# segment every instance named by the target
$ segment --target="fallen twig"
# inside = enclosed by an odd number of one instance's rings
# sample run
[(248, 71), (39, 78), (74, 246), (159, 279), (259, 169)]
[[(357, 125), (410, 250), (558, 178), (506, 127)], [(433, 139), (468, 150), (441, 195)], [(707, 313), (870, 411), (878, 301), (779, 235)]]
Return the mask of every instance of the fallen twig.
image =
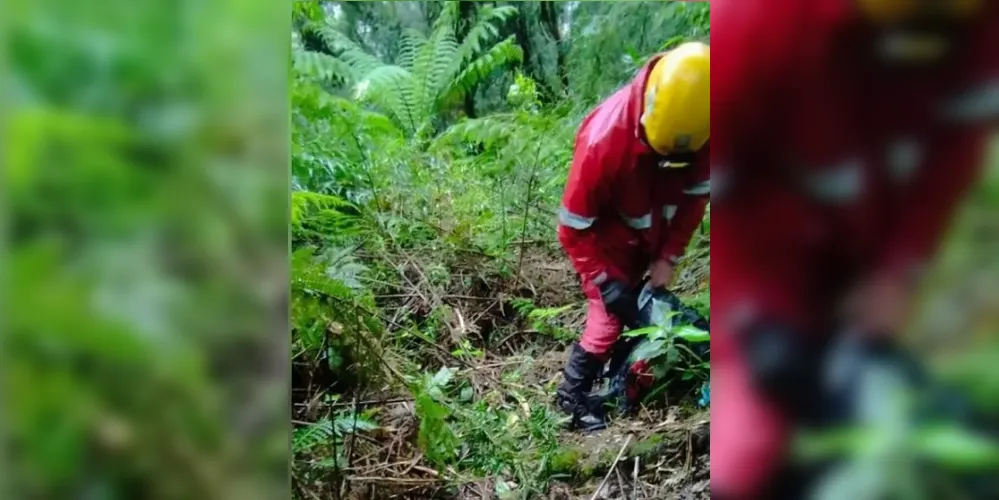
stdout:
[(408, 467), (403, 471), (397, 475), (403, 476), (410, 470), (409, 466), (417, 460), (419, 460), (419, 457), (415, 460), (410, 460), (391, 463), (383, 463), (375, 465), (372, 467), (352, 467), (347, 469), (348, 471), (357, 472), (365, 475), (369, 475), (372, 473), (402, 465), (406, 465)]
[[(440, 296), (443, 299), (457, 299), (464, 300), (487, 301), (501, 300), (497, 297), (487, 296), (478, 296), (462, 295), (449, 294)], [(374, 298), (378, 299), (397, 299), (418, 297), (419, 295), (412, 293), (408, 293), (406, 294), (395, 294), (379, 295)]]
[(633, 484), (633, 489), (634, 495), (637, 499), (640, 491), (642, 497), (646, 496), (645, 494), (643, 485), (640, 483), (639, 479), (640, 457), (636, 456), (634, 457), (633, 478), (632, 476)]
[(693, 435), (692, 431), (688, 430), (686, 434), (686, 452), (684, 468), (684, 472), (689, 472), (690, 468), (692, 464), (692, 445)]
[(615, 467), (613, 469), (617, 477), (618, 483), (621, 494), (625, 499), (629, 498), (625, 484), (625, 482), (620, 472), (620, 470)]
[[(398, 397), (400, 398), (380, 399), (374, 399), (356, 402), (356, 407), (364, 406), (410, 402), (415, 400), (411, 397)], [(321, 403), (321, 405), (332, 407), (354, 406), (354, 402), (341, 401), (330, 403)]]
[(402, 484), (433, 484), (442, 480), (438, 478), (403, 478), (388, 476), (350, 476), (345, 479), (351, 482), (388, 482)]
[[(398, 475), (403, 476), (409, 473), (423, 457), (423, 453), (419, 453), (415, 458), (407, 463), (407, 467)], [(437, 476), (436, 472), (432, 475)]]
[(358, 416), (357, 405), (357, 395), (353, 396), (352, 411), (352, 416), (353, 420), (351, 426), (351, 431), (348, 438), (346, 449), (346, 467), (351, 468), (355, 441), (357, 435), (356, 428)]
[(524, 359), (516, 359), (500, 362), (490, 363), (481, 365), (473, 366), (473, 367), (464, 369), (459, 373), (464, 373), (486, 369), (493, 368), (503, 367), (513, 365), (522, 364), (526, 363)]
[(605, 475), (603, 479), (594, 492), (590, 499), (591, 500), (595, 500), (611, 475), (611, 473), (616, 467), (623, 455), (632, 439), (633, 435), (629, 434), (618, 453), (610, 468)]

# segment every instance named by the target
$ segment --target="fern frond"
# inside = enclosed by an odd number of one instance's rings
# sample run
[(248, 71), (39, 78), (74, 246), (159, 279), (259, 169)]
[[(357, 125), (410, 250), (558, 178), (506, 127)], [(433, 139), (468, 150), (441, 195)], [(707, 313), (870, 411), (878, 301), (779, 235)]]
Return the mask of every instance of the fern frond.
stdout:
[(449, 29), (454, 30), (460, 14), (459, 9), (459, 2), (455, 1), (446, 1), (440, 14), (433, 24), (431, 31), (435, 32), (442, 29)]
[(407, 130), (412, 131), (417, 127), (425, 113), (421, 110), (418, 95), (414, 90), (414, 75), (408, 70), (399, 66), (389, 65), (384, 65), (368, 73), (357, 85), (356, 97), (372, 103), (377, 107), (387, 113)]
[(308, 213), (315, 210), (326, 210), (340, 214), (346, 217), (343, 209), (356, 209), (353, 205), (340, 197), (307, 191), (293, 191), (291, 194), (291, 225), (296, 227), (300, 226)]
[(495, 45), (470, 63), (455, 77), (442, 94), (441, 103), (452, 102), (470, 92), (478, 85), (487, 79), (492, 72), (499, 68), (521, 62), (523, 57), (522, 49), (515, 43), (513, 35), (505, 40)]
[(499, 24), (519, 14), (518, 8), (511, 6), (501, 6), (499, 7), (482, 7), (477, 13), (478, 21), (467, 33), (459, 49), (462, 64), (467, 62), (482, 51), (483, 46), (500, 35)]
[(330, 50), (342, 60), (346, 62), (352, 66), (357, 74), (365, 74), (375, 69), (384, 64), (380, 59), (368, 53), (361, 47), (344, 34), (329, 26), (324, 24), (323, 25), (311, 24), (309, 28), (318, 34)]
[(336, 79), (337, 83), (354, 84), (355, 99), (371, 104), (412, 136), (421, 136), (434, 129), (436, 122), (434, 118), (441, 109), (472, 91), (496, 68), (522, 60), (522, 52), (513, 41), (512, 37), (482, 51), (486, 43), (499, 34), (498, 23), (515, 15), (519, 11), (513, 6), (480, 9), (480, 19), (462, 43), (456, 38), (455, 27), (459, 14), (457, 2), (447, 2), (429, 37), (411, 29), (404, 32), (400, 44), (397, 64), (386, 64), (370, 54), (344, 34), (329, 24), (313, 23), (306, 27), (318, 34), (334, 55), (301, 53), (296, 56), (296, 65), (302, 73), (315, 79), (326, 80)]
[[(363, 108), (353, 101), (321, 91), (314, 105), (317, 109), (330, 116), (338, 118), (340, 123), (347, 125), (347, 132), (362, 132), (372, 136), (376, 135), (388, 138), (401, 136), (402, 132), (395, 124), (389, 116), (378, 112)], [(346, 134), (336, 131), (336, 137), (342, 137)]]
[(296, 70), (307, 77), (322, 81), (328, 81), (339, 84), (347, 83), (353, 79), (353, 70), (347, 63), (337, 58), (324, 53), (301, 49), (293, 51), (293, 63)]
[(508, 5), (493, 7), (490, 6), (485, 8), (486, 12), (480, 15), (480, 19), (493, 23), (498, 22), (505, 22), (519, 14), (519, 10), (516, 6)]
[(462, 68), (463, 61), (459, 53), (459, 46), (453, 32), (444, 31), (435, 42), (435, 49), (434, 60), (428, 76), (428, 105), (433, 107), (443, 93), (447, 92), (449, 84), (459, 73)]
[(402, 81), (412, 80), (413, 76), (410, 71), (402, 67), (394, 65), (382, 65), (365, 74), (358, 82), (355, 97), (361, 100), (365, 100), (365, 95), (369, 92), (376, 92), (396, 87)]
[(435, 143), (435, 148), (444, 147), (455, 142), (462, 142), (483, 145), (488, 148), (497, 143), (505, 140), (511, 136), (525, 132), (516, 127), (511, 114), (497, 114), (474, 119), (468, 119), (451, 126), (440, 135)]
[(293, 452), (297, 454), (301, 454), (308, 453), (318, 446), (330, 444), (334, 437), (333, 422), (328, 419), (323, 419), (309, 425), (295, 428), (293, 435), (292, 444)]
[(378, 424), (371, 420), (366, 416), (348, 414), (345, 412), (334, 418), (334, 429), (341, 435), (359, 432), (366, 432), (375, 430), (379, 428)]
[(331, 279), (340, 282), (353, 290), (359, 292), (364, 290), (364, 286), (359, 278), (368, 270), (354, 255), (354, 248), (347, 247), (343, 248), (334, 248), (330, 247), (322, 255), (320, 260), (327, 266), (325, 272), (326, 276)]
[(294, 297), (298, 294), (317, 295), (338, 298), (351, 304), (355, 299), (356, 292), (344, 282), (330, 278), (327, 274), (327, 266), (318, 261), (315, 255), (315, 248), (306, 246), (295, 250), (291, 255), (291, 268), (292, 272), (291, 287)]
[(366, 415), (354, 415), (347, 412), (340, 412), (331, 419), (325, 418), (305, 426), (298, 427), (294, 430), (292, 446), (295, 453), (306, 453), (319, 446), (328, 446), (333, 440), (353, 433), (373, 431), (380, 427)]
[(427, 40), (426, 36), (417, 30), (411, 29), (405, 29), (402, 34), (399, 43), (399, 52), (396, 59), (396, 64), (408, 69), (412, 70), (419, 49)]
[(433, 87), (432, 77), (437, 60), (437, 47), (449, 34), (453, 37), (453, 32), (450, 27), (444, 27), (435, 30), (427, 41), (422, 44), (418, 50), (414, 59), (412, 68), (414, 96), (411, 102), (414, 108), (420, 110), (417, 114), (424, 115), (423, 109), (431, 109), (434, 104), (434, 98), (439, 90)]

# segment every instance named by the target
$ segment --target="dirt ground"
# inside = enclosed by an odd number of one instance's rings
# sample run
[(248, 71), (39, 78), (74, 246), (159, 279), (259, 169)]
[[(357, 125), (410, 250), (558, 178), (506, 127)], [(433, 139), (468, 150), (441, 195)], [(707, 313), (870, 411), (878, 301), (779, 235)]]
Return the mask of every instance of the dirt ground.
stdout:
[[(516, 297), (528, 297), (536, 307), (559, 307), (570, 303), (574, 306), (560, 316), (561, 327), (570, 332), (579, 332), (585, 319), (585, 303), (570, 264), (558, 254), (542, 251), (526, 253), (516, 276), (502, 280), (469, 271), (461, 280), (471, 286), (453, 286), (444, 292), (431, 290), (418, 280), (422, 272), (413, 269), (413, 291), (393, 304), (382, 305), (385, 310), (394, 307), (408, 311), (430, 311), (444, 304), (444, 319), (451, 331), (450, 344), (427, 350), (437, 357), (466, 341), (485, 350), (485, 355), (460, 367), (461, 375), (470, 381), (476, 396), (503, 391), (496, 384), (514, 383), (536, 395), (535, 400), (553, 404), (552, 390), (558, 382), (571, 338), (558, 340), (535, 331), (511, 308)], [(572, 478), (550, 484), (545, 498), (552, 500), (572, 500), (709, 499), (708, 411), (673, 407), (652, 411), (644, 409), (636, 415), (614, 421), (606, 430), (587, 435), (564, 431), (559, 442), (576, 451), (580, 461)], [(377, 411), (380, 430), (353, 443), (355, 459), (349, 498), (353, 500), (390, 498), (418, 499), (500, 500), (492, 478), (475, 479), (456, 485), (428, 466), (414, 442), (418, 425), (408, 393), (388, 391), (367, 399), (378, 400), (365, 408)], [(690, 286), (705, 280), (700, 271), (688, 268), (678, 278)]]

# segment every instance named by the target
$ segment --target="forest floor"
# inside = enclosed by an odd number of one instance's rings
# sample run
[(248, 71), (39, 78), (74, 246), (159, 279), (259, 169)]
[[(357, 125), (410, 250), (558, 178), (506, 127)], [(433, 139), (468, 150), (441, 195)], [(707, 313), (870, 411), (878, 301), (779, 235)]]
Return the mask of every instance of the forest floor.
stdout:
[[(454, 366), (454, 378), (464, 384), (462, 407), (483, 413), (471, 419), (481, 418), (485, 441), (466, 441), (467, 447), (496, 446), (489, 454), (513, 453), (506, 462), (520, 464), (516, 453), (524, 453), (525, 468), (543, 467), (526, 498), (568, 499), (709, 499), (708, 409), (696, 408), (690, 397), (680, 401), (663, 401), (654, 408), (643, 408), (633, 417), (617, 419), (604, 431), (583, 435), (543, 423), (537, 413), (556, 414), (553, 396), (570, 343), (584, 325), (585, 306), (576, 276), (566, 258), (551, 248), (526, 249), (514, 277), (491, 280), (450, 279), (465, 284), (461, 290), (432, 290), (420, 284), (419, 263), (409, 262), (412, 290), (379, 306), (384, 311), (400, 310), (410, 314), (436, 301), (445, 304), (441, 330), (451, 333), (426, 350), (428, 359), (420, 362), (426, 372), (441, 366)], [(486, 478), (460, 466), (434, 467), (421, 450), (428, 448), (419, 444), (420, 423), (417, 396), (397, 387), (342, 400), (338, 404), (373, 417), (380, 429), (346, 440), (349, 465), (340, 498), (361, 499), (392, 498), (497, 499), (525, 498), (525, 489), (515, 479), (533, 475), (531, 471)], [(498, 414), (509, 423), (520, 418), (539, 428), (529, 435), (558, 443), (539, 460), (535, 445), (525, 443), (522, 451), (499, 445), (503, 430), (489, 423)], [(707, 259), (702, 266), (697, 262), (680, 269), (675, 288), (683, 297), (707, 287)], [(557, 320), (531, 321), (517, 301), (529, 298), (532, 309), (558, 308)], [(454, 356), (457, 346), (481, 350), (477, 356)], [(466, 430), (466, 440), (477, 433)], [(463, 457), (477, 454), (466, 449)]]

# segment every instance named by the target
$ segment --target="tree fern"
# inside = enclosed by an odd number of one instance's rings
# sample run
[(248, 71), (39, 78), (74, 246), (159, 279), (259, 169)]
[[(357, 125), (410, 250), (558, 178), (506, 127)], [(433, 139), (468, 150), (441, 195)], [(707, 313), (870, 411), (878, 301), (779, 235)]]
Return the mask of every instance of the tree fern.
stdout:
[(345, 35), (330, 26), (325, 24), (313, 23), (306, 28), (318, 34), (328, 48), (336, 54), (341, 59), (349, 64), (355, 70), (356, 74), (365, 74), (384, 64), (376, 57), (369, 54), (361, 47)]
[(477, 16), (479, 20), (467, 33), (460, 47), (461, 63), (466, 63), (476, 54), (482, 52), (482, 47), (490, 41), (500, 36), (499, 24), (507, 21), (518, 14), (518, 10), (514, 6), (488, 7), (480, 8)]
[(413, 67), (417, 55), (418, 49), (426, 42), (426, 36), (418, 30), (412, 29), (405, 29), (400, 36), (399, 49), (396, 60), (396, 64), (405, 67)]
[(480, 9), (479, 20), (462, 42), (458, 40), (455, 32), (456, 6), (449, 2), (427, 38), (415, 30), (406, 31), (400, 41), (399, 56), (394, 64), (386, 63), (367, 53), (343, 34), (326, 25), (312, 25), (310, 29), (314, 30), (337, 56), (334, 60), (341, 61), (350, 68), (349, 73), (331, 60), (310, 56), (299, 56), (303, 70), (315, 75), (327, 77), (350, 74), (354, 83), (354, 97), (383, 111), (412, 136), (424, 135), (434, 128), (434, 119), (441, 111), (469, 93), (497, 68), (521, 62), (522, 52), (511, 38), (488, 45), (500, 34), (496, 24), (516, 15), (517, 9), (511, 6)]
[(424, 112), (418, 107), (418, 97), (413, 86), (413, 79), (409, 71), (399, 66), (391, 65), (383, 65), (366, 74), (355, 86), (354, 98), (374, 104), (377, 108), (382, 110), (411, 135), (424, 119)]

